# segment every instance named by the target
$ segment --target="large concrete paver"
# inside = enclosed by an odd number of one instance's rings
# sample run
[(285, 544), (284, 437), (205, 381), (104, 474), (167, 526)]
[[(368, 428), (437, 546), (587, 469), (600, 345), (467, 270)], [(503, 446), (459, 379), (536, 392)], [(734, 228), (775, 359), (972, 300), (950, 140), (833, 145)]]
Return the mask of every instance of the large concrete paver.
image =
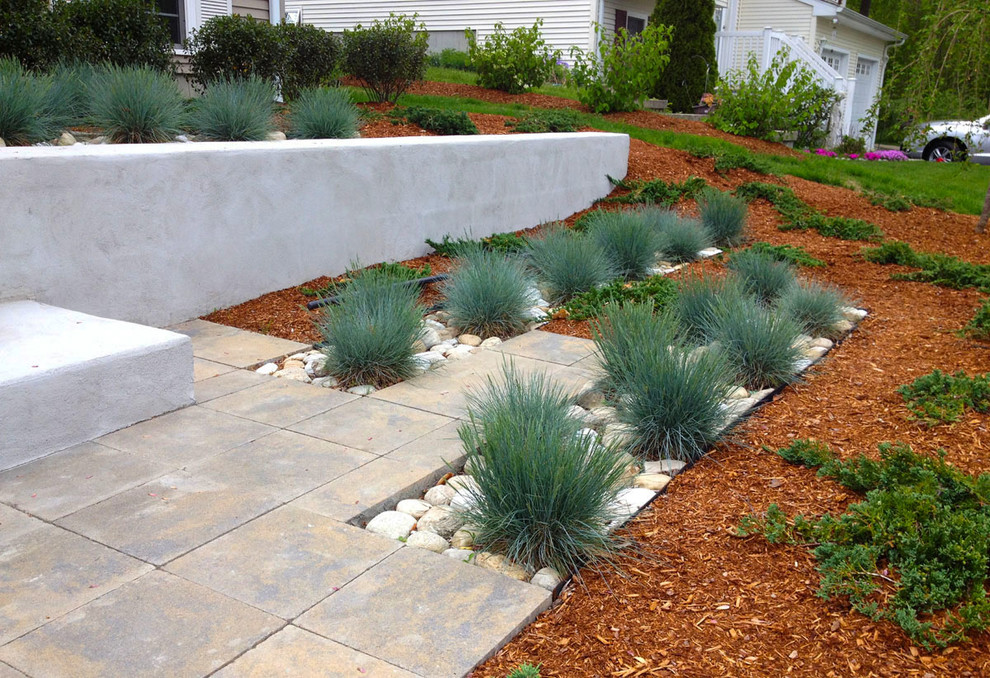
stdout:
[[(275, 676), (284, 676), (288, 678), (397, 678), (418, 678), (416, 675), (343, 645), (290, 625), (245, 654), (215, 674), (213, 678), (271, 678)], [(6, 677), (0, 671), (0, 678)]]
[(35, 531), (46, 524), (42, 521), (34, 518), (23, 512), (2, 504), (0, 504), (0, 546), (7, 543), (28, 532)]
[(201, 404), (217, 398), (267, 382), (271, 377), (247, 370), (234, 369), (233, 371), (202, 380), (194, 383), (194, 398), (196, 402)]
[(53, 520), (95, 503), (168, 472), (172, 468), (138, 456), (91, 442), (79, 445), (4, 472), (0, 474), (0, 501), (47, 520)]
[(5, 533), (0, 544), (0, 643), (5, 643), (136, 578), (150, 570), (151, 566), (55, 526), (39, 523), (37, 529), (27, 531), (12, 539), (7, 539)]
[(445, 472), (460, 470), (466, 457), (463, 444), (458, 436), (458, 429), (464, 422), (460, 420), (454, 420), (444, 426), (389, 452), (385, 458), (402, 463), (410, 467), (421, 468), (441, 469)]
[(4, 663), (0, 663), (0, 678), (26, 678), (23, 673), (15, 669)]
[(193, 353), (195, 357), (238, 368), (246, 368), (268, 360), (275, 360), (297, 352), (311, 350), (310, 345), (237, 329), (200, 320), (193, 320), (168, 328), (173, 331), (190, 336), (193, 344)]
[(252, 493), (261, 491), (281, 502), (286, 502), (339, 477), (375, 459), (374, 455), (287, 430), (279, 430), (272, 434), (186, 467), (189, 473), (200, 478), (211, 479), (231, 489)]
[(492, 350), (501, 352), (505, 354), (529, 358), (566, 365), (571, 365), (591, 355), (594, 350), (594, 342), (590, 340), (547, 332), (533, 331), (512, 338), (504, 342)]
[(56, 523), (96, 541), (157, 565), (161, 565), (254, 518), (282, 503), (261, 488), (252, 493), (201, 474), (180, 471), (159, 478), (63, 518)]
[(423, 550), (408, 547), (400, 550), (316, 606), (297, 620), (296, 624), (328, 638), (428, 678), (459, 678), (496, 651), (550, 603), (549, 592), (490, 571)]
[(212, 672), (276, 631), (284, 624), (280, 619), (203, 587), (167, 573), (156, 570), (0, 648), (0, 659), (33, 677), (105, 678), (109, 676), (160, 676), (170, 678), (200, 677)]
[(291, 426), (292, 430), (379, 455), (384, 454), (400, 446), (423, 436), (443, 426), (452, 420), (448, 417), (371, 398), (361, 398)]
[(235, 367), (199, 358), (194, 357), (193, 364), (193, 376), (194, 382), (202, 381), (224, 374), (231, 372), (237, 369)]
[(273, 378), (252, 387), (211, 400), (203, 405), (208, 408), (273, 426), (286, 427), (306, 419), (356, 400), (359, 396), (331, 389), (326, 389), (286, 379)]
[(273, 432), (276, 428), (198, 406), (193, 406), (161, 416), (99, 438), (97, 442), (112, 448), (134, 453), (155, 461), (177, 468), (233, 448)]
[(282, 618), (293, 619), (401, 547), (401, 543), (302, 509), (286, 506), (248, 523), (169, 564), (167, 570)]

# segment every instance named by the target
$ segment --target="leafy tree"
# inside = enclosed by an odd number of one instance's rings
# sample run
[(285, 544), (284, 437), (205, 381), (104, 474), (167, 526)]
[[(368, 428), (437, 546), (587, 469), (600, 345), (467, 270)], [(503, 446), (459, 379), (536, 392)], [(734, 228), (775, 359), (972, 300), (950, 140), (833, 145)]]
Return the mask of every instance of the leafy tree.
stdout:
[(673, 28), (673, 36), (670, 46), (670, 61), (661, 80), (653, 93), (657, 98), (667, 99), (670, 107), (676, 111), (689, 111), (699, 102), (707, 87), (712, 87), (718, 78), (714, 37), (716, 30), (714, 19), (715, 0), (699, 0), (692, 2), (681, 0), (659, 0), (648, 22), (654, 25), (662, 24)]

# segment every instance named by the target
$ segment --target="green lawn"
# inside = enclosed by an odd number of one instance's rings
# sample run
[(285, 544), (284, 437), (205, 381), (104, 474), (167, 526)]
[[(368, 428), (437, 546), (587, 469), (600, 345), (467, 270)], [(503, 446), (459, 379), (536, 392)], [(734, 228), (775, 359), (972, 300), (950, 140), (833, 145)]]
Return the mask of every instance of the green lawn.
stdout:
[[(966, 214), (980, 214), (990, 177), (990, 166), (980, 166), (967, 163), (887, 162), (852, 161), (817, 156), (799, 157), (765, 154), (759, 154), (774, 174), (795, 176), (817, 182), (859, 190), (904, 195), (918, 204), (945, 202), (955, 211)], [(589, 113), (578, 113), (581, 124), (608, 132), (626, 133), (631, 137), (656, 145), (703, 155), (729, 154), (739, 156), (755, 155), (739, 145), (717, 138), (642, 128)], [(429, 107), (518, 117), (535, 109), (521, 104), (498, 104), (467, 98), (414, 95), (403, 95), (399, 101), (400, 105)], [(427, 79), (472, 84), (476, 74), (466, 71), (432, 68), (428, 72)], [(544, 87), (536, 91), (549, 94), (569, 91), (564, 88)], [(362, 91), (355, 89), (355, 100), (367, 100)]]

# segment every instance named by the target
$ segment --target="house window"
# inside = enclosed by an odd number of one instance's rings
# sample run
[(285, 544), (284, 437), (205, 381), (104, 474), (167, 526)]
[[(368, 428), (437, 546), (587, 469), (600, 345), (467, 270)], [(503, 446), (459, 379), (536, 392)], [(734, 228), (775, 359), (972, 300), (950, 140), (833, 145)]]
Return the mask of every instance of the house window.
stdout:
[(868, 61), (858, 60), (856, 67), (856, 72), (857, 76), (871, 76), (873, 68), (873, 62)]
[(184, 38), (183, 23), (183, 0), (156, 0), (158, 14), (166, 20), (173, 44), (181, 44)]
[(639, 34), (645, 29), (646, 23), (645, 17), (640, 17), (630, 16), (626, 10), (615, 10), (615, 31), (617, 34), (619, 30), (624, 28), (631, 37)]
[(845, 76), (847, 54), (830, 49), (824, 48), (821, 51), (821, 58), (830, 67), (841, 75)]

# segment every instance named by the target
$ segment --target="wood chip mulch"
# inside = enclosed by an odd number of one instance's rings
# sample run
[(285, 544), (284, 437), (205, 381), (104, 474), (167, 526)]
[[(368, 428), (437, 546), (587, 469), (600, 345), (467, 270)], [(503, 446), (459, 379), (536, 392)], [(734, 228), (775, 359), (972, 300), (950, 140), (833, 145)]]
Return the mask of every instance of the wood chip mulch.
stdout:
[[(583, 585), (570, 586), (554, 606), (472, 674), (476, 678), (502, 678), (523, 661), (541, 665), (544, 678), (663, 676), (794, 676), (817, 678), (888, 676), (926, 678), (990, 676), (990, 633), (979, 634), (971, 643), (932, 653), (913, 645), (897, 626), (852, 613), (842, 601), (824, 601), (816, 596), (818, 578), (813, 557), (807, 548), (769, 545), (762, 537), (736, 538), (731, 532), (742, 516), (776, 503), (787, 513), (837, 513), (859, 498), (837, 484), (786, 463), (761, 447), (780, 448), (796, 438), (818, 438), (843, 455), (874, 454), (880, 441), (904, 441), (923, 453), (945, 448), (950, 462), (971, 473), (990, 471), (990, 416), (968, 413), (959, 423), (928, 428), (911, 421), (896, 388), (936, 368), (973, 374), (990, 372), (990, 345), (961, 338), (956, 332), (971, 318), (983, 298), (978, 292), (889, 280), (896, 267), (872, 265), (857, 255), (864, 244), (825, 238), (814, 232), (780, 232), (777, 212), (759, 201), (750, 207), (749, 230), (754, 240), (801, 245), (829, 267), (803, 271), (841, 287), (871, 315), (799, 383), (788, 388), (736, 430), (734, 438), (671, 482), (668, 491), (626, 528), (637, 547), (620, 563), (623, 573), (583, 571)], [(990, 263), (990, 236), (972, 234), (976, 218), (924, 208), (894, 214), (874, 206), (853, 191), (788, 177), (784, 180), (802, 200), (827, 213), (865, 219), (880, 225), (887, 237), (907, 241), (917, 249), (946, 252), (976, 263)], [(205, 317), (211, 320), (294, 339), (313, 340), (310, 314), (297, 308), (307, 300), (293, 287)], [(713, 161), (631, 140), (629, 177), (681, 181), (694, 174), (723, 189), (763, 177), (741, 170), (715, 174)], [(546, 329), (587, 337), (587, 323), (553, 321)], [(415, 261), (442, 272), (450, 262), (434, 255)], [(695, 205), (686, 201), (676, 208), (690, 213)]]

